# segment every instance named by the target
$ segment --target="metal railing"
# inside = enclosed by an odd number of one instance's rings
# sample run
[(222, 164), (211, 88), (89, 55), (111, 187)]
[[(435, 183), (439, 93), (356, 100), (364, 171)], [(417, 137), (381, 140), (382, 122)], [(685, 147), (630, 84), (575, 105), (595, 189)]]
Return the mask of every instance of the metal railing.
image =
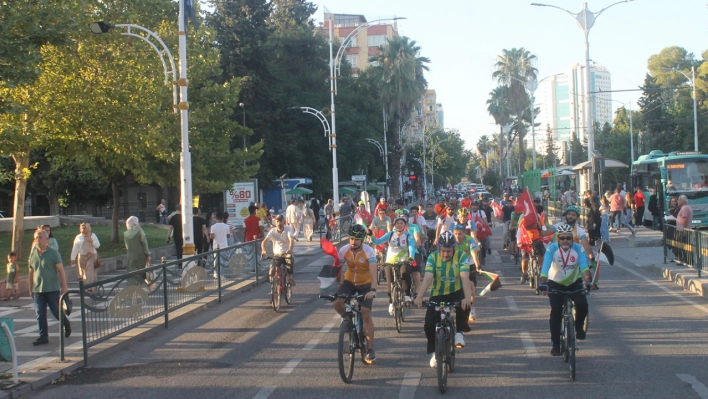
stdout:
[[(143, 324), (160, 317), (164, 317), (164, 327), (168, 328), (170, 313), (202, 298), (217, 294), (219, 304), (222, 298), (222, 291), (244, 281), (253, 280), (257, 286), (262, 267), (259, 255), (262, 239), (237, 244), (224, 248), (168, 262), (163, 259), (162, 264), (149, 267), (90, 283), (79, 282), (79, 290), (70, 292), (79, 295), (81, 317), (84, 366), (87, 366), (89, 348)], [(60, 339), (61, 358), (64, 359), (64, 340)], [(272, 245), (268, 245), (268, 252), (272, 254)], [(62, 315), (65, 309), (60, 306)], [(63, 331), (59, 334), (63, 339)]]
[(331, 220), (325, 220), (317, 227), (320, 235), (320, 239), (324, 237), (336, 244), (348, 237), (348, 232), (349, 228), (353, 222), (353, 215), (349, 215), (342, 217), (337, 217)]
[(708, 255), (708, 233), (691, 229), (680, 228), (667, 223), (663, 223), (664, 240), (664, 264), (669, 258), (669, 251), (673, 254), (675, 263), (681, 264), (696, 269), (700, 278), (705, 260)]

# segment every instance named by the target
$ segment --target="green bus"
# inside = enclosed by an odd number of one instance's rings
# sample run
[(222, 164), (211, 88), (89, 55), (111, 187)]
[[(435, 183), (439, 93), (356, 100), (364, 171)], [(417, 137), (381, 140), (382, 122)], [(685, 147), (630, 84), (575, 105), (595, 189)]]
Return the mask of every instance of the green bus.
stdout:
[(697, 152), (676, 152), (664, 153), (659, 150), (653, 150), (649, 154), (640, 156), (631, 166), (631, 187), (641, 187), (648, 202), (650, 194), (650, 189), (657, 189), (664, 201), (658, 205), (664, 209), (668, 209), (668, 202), (672, 196), (686, 195), (688, 201), (694, 212), (693, 221), (694, 228), (708, 228), (708, 156)]

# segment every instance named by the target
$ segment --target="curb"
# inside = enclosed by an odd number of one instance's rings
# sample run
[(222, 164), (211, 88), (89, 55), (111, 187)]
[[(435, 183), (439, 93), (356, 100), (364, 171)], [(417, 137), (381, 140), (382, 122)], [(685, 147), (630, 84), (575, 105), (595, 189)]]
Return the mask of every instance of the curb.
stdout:
[[(75, 349), (66, 347), (66, 362), (59, 361), (59, 349), (48, 355), (54, 359), (33, 369), (25, 370), (20, 369), (20, 384), (13, 388), (0, 392), (0, 398), (17, 399), (52, 383), (56, 380), (72, 373), (83, 366), (82, 346)], [(88, 352), (88, 360), (89, 364), (116, 352), (136, 340), (143, 339), (164, 329), (164, 317), (159, 317), (90, 348)], [(170, 313), (169, 323), (173, 323), (204, 310), (208, 307), (219, 304), (217, 294), (212, 294)], [(222, 291), (222, 299), (230, 298), (255, 287), (256, 280), (246, 280), (227, 288)], [(267, 281), (267, 276), (263, 276), (258, 279), (259, 284)]]
[[(680, 286), (685, 290), (703, 297), (708, 297), (708, 279), (704, 278), (698, 278), (698, 274), (697, 270), (683, 266), (668, 263), (666, 264), (655, 264), (641, 267), (641, 268), (663, 276), (664, 279), (675, 283)], [(615, 256), (616, 260), (624, 266), (634, 268), (638, 267), (620, 256)]]
[(631, 238), (627, 238), (630, 247), (654, 247), (663, 246), (663, 239), (639, 239), (629, 237)]

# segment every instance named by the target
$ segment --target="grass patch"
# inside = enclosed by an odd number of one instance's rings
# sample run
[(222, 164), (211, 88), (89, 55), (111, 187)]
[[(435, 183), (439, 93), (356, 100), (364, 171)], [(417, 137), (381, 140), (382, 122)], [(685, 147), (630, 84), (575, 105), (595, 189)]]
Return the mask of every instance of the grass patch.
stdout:
[[(98, 238), (101, 244), (98, 253), (101, 258), (106, 258), (126, 254), (123, 234), (126, 230), (124, 225), (119, 226), (119, 243), (110, 243), (111, 235), (111, 226), (92, 225), (92, 231)], [(56, 227), (52, 229), (52, 234), (59, 244), (59, 250), (62, 257), (64, 266), (68, 267), (70, 263), (70, 257), (74, 239), (79, 232), (79, 225), (74, 226), (68, 226)], [(161, 228), (149, 226), (141, 226), (145, 232), (148, 242), (149, 249), (170, 245), (165, 243), (165, 239), (167, 235), (167, 230)], [(21, 275), (28, 274), (27, 261), (33, 238), (34, 231), (25, 231), (24, 236), (24, 256), (18, 260)], [(0, 254), (2, 257), (2, 266), (6, 265), (7, 254), (11, 251), (12, 233), (0, 233)], [(0, 279), (4, 279), (7, 274), (6, 266), (0, 269)]]

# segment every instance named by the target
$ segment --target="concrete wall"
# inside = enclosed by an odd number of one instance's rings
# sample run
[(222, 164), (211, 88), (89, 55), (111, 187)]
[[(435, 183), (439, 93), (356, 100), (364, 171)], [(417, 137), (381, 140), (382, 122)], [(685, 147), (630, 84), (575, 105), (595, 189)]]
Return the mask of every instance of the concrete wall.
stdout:
[[(60, 223), (59, 217), (55, 216), (28, 216), (24, 218), (24, 230), (34, 230), (40, 225), (49, 224), (52, 228), (59, 227)], [(0, 218), (0, 232), (12, 232), (13, 220), (12, 218)]]
[[(97, 271), (99, 281), (102, 274), (106, 274), (117, 270), (119, 271), (127, 269), (127, 254), (108, 258), (101, 258), (101, 268)], [(173, 245), (153, 249), (150, 251), (153, 264), (159, 264), (162, 257), (167, 257), (176, 255), (176, 251)], [(78, 280), (78, 271), (77, 267), (69, 267), (69, 265), (64, 265), (64, 269), (68, 283)], [(19, 279), (20, 289), (21, 296), (29, 296), (28, 275), (21, 275)], [(6, 297), (6, 279), (0, 280), (0, 298)]]

